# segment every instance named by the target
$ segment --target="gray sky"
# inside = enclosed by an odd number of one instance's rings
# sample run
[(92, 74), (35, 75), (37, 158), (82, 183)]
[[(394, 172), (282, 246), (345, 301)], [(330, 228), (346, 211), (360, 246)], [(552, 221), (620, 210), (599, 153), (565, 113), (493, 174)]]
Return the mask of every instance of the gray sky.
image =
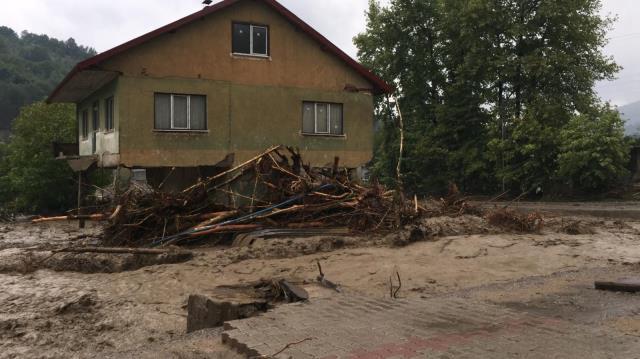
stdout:
[[(43, 33), (63, 40), (73, 36), (79, 44), (95, 47), (99, 52), (110, 48), (201, 9), (200, 0), (20, 0), (8, 2), (0, 12), (0, 25), (9, 26), (18, 32), (25, 30), (36, 33)], [(640, 100), (640, 20), (640, 7), (637, 0), (603, 0), (604, 8), (602, 13), (619, 15), (619, 20), (610, 34), (612, 39), (605, 51), (624, 67), (617, 81), (598, 84), (597, 89), (602, 97), (618, 105), (622, 105)], [(352, 56), (356, 56), (356, 50), (352, 42), (353, 36), (364, 30), (365, 24), (364, 12), (367, 5), (367, 0), (280, 0), (280, 2)]]

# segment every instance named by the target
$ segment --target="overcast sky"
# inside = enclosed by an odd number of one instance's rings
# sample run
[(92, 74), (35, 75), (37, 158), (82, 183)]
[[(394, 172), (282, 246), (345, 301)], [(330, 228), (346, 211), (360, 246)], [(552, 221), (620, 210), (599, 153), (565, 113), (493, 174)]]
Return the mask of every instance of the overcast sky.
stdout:
[[(94, 47), (100, 52), (110, 48), (201, 9), (200, 0), (21, 0), (4, 3), (0, 15), (0, 25), (9, 26), (18, 32), (25, 30), (36, 33), (42, 33), (60, 39), (74, 38), (80, 44)], [(637, 0), (603, 0), (604, 8), (602, 13), (618, 15), (619, 19), (610, 34), (611, 40), (605, 51), (624, 67), (617, 81), (598, 84), (597, 88), (602, 97), (618, 105), (622, 105), (640, 100), (640, 7)], [(353, 57), (357, 52), (352, 42), (353, 36), (364, 30), (365, 22), (364, 13), (368, 0), (280, 0), (287, 7)]]

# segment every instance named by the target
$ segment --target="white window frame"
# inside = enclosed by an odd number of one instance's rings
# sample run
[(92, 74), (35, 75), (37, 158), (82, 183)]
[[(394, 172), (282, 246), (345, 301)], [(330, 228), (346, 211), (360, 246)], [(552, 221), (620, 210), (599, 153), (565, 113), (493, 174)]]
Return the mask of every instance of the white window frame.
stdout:
[[(304, 132), (304, 128), (301, 133), (304, 135), (318, 135), (322, 136), (343, 137), (345, 136), (344, 125), (344, 104), (340, 103), (319, 102), (315, 101), (303, 101), (303, 106), (306, 104), (313, 105), (313, 123), (314, 127), (313, 132)], [(335, 106), (342, 107), (342, 116), (340, 119), (342, 122), (342, 134), (333, 134), (331, 124), (332, 114), (332, 110)], [(320, 131), (319, 128), (318, 105), (322, 105), (326, 106), (326, 112), (327, 110), (326, 119), (326, 125), (327, 131)]]
[[(265, 26), (255, 25), (250, 25), (250, 47), (251, 55), (254, 56), (259, 56), (268, 57), (269, 55), (269, 27)], [(266, 40), (265, 47), (265, 52), (264, 54), (260, 53), (256, 53), (254, 50), (254, 29), (256, 28), (260, 28), (265, 29), (266, 37), (265, 42)]]
[(100, 109), (100, 101), (95, 101), (92, 103), (91, 110), (91, 121), (92, 133), (96, 133), (101, 132)]
[[(170, 112), (170, 116), (171, 130), (191, 130), (191, 113), (190, 109), (191, 101), (191, 95), (187, 95), (171, 94), (171, 98), (170, 105), (171, 109)], [(187, 121), (187, 127), (176, 127), (174, 124), (174, 98), (176, 97), (185, 97), (187, 100), (187, 115), (186, 113)]]
[[(323, 134), (321, 135), (331, 134), (331, 126), (330, 128), (331, 122), (331, 104), (329, 103), (320, 103), (316, 102), (314, 105), (315, 109), (314, 117), (314, 133), (317, 134)], [(326, 132), (322, 132), (318, 130), (318, 105), (326, 105), (326, 126), (327, 130)]]
[(88, 109), (84, 109), (80, 112), (81, 132), (80, 136), (83, 141), (86, 141), (89, 137), (89, 111)]
[[(256, 25), (245, 23), (238, 22), (237, 24), (249, 25), (250, 31), (249, 35), (250, 45), (249, 53), (240, 53), (234, 52), (234, 55), (254, 56), (257, 57), (268, 57), (270, 56), (269, 52), (270, 30), (268, 26), (260, 25)], [(266, 37), (265, 41), (266, 41), (265, 47), (266, 53), (258, 53), (254, 52), (254, 28), (258, 28), (265, 29)]]
[(105, 132), (113, 132), (115, 129), (115, 99), (113, 96), (106, 98), (104, 102), (105, 106)]

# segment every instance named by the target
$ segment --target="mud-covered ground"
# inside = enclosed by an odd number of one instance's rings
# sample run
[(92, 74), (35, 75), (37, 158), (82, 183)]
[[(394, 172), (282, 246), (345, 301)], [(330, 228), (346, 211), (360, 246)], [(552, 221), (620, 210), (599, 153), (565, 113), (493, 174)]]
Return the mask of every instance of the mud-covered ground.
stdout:
[[(504, 233), (501, 229), (489, 226), (482, 218), (464, 216), (457, 218), (430, 218), (415, 228), (376, 236), (322, 237), (262, 241), (244, 248), (208, 247), (193, 248), (194, 259), (124, 255), (51, 253), (52, 249), (84, 244), (96, 244), (101, 228), (94, 226), (79, 232), (74, 223), (42, 224), (0, 224), (0, 358), (141, 358), (233, 358), (238, 357), (219, 342), (219, 329), (186, 334), (186, 302), (189, 294), (208, 294), (220, 285), (242, 285), (263, 279), (284, 278), (305, 286), (312, 297), (332, 295), (331, 291), (314, 284), (318, 271), (316, 261), (320, 261), (327, 278), (341, 285), (345, 292), (381, 296), (389, 296), (389, 277), (398, 273), (402, 279), (401, 297), (430, 297), (454, 293), (507, 303), (537, 303), (532, 310), (558, 311), (558, 315), (571, 315), (571, 306), (561, 300), (546, 303), (551, 293), (564, 293), (578, 282), (585, 287), (595, 279), (611, 279), (640, 272), (640, 220), (556, 217), (546, 218), (544, 231), (539, 234)], [(633, 312), (617, 324), (629, 335), (640, 336), (640, 316)]]

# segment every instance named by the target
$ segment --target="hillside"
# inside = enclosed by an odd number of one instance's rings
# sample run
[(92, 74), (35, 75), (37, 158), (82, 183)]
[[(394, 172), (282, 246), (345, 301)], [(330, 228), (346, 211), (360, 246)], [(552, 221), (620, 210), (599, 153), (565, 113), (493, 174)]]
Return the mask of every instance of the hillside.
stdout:
[(11, 122), (18, 114), (20, 107), (45, 98), (48, 94), (76, 63), (96, 53), (94, 49), (82, 46), (78, 46), (72, 38), (62, 41), (43, 35), (37, 35), (25, 31), (19, 35), (8, 27), (0, 26), (0, 134), (11, 127)]
[(626, 133), (629, 135), (640, 135), (640, 101), (623, 106), (620, 107), (619, 110), (624, 118), (628, 121), (626, 125)]

